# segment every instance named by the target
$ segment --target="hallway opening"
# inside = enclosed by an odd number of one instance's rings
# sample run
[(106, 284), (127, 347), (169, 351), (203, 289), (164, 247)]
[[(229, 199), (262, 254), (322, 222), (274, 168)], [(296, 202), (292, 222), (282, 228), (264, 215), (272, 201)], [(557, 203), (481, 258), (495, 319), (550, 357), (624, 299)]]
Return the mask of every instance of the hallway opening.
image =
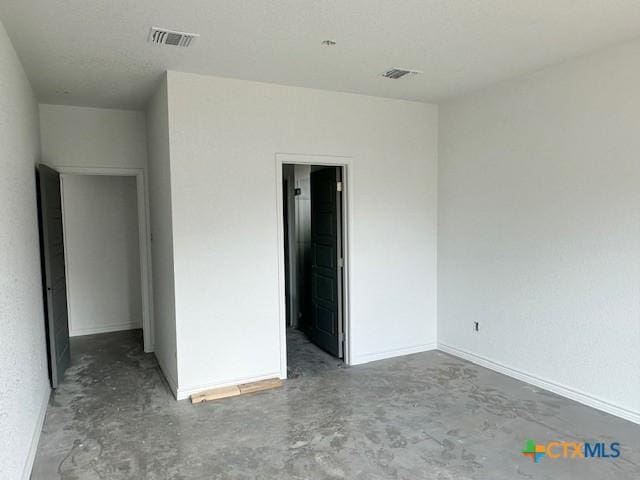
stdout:
[(153, 351), (149, 297), (150, 289), (146, 204), (142, 171), (125, 169), (120, 170), (64, 167), (51, 168), (41, 164), (38, 168), (39, 208), (44, 301), (46, 308), (46, 323), (48, 363), (51, 386), (55, 389), (64, 379), (65, 371), (73, 364), (70, 337), (81, 337), (120, 331), (141, 331), (139, 347), (145, 351)]
[(286, 313), (285, 317), (287, 346), (287, 377), (294, 378), (304, 371), (313, 371), (328, 365), (340, 365), (345, 357), (345, 302), (344, 275), (345, 255), (343, 197), (345, 187), (343, 166), (284, 163), (282, 167), (282, 183), (285, 297)]

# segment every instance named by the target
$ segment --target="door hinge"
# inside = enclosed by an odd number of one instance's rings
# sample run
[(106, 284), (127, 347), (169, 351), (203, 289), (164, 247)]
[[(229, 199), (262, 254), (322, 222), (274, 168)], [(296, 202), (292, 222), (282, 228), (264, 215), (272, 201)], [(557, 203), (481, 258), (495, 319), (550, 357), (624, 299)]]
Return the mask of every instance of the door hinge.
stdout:
[(339, 340), (340, 342), (344, 342), (344, 332), (340, 332), (339, 335)]
[(338, 266), (339, 268), (343, 268), (344, 266), (344, 258), (339, 258), (338, 261)]
[(343, 183), (344, 182), (341, 181), (337, 182), (337, 190), (338, 192), (342, 192), (343, 190)]

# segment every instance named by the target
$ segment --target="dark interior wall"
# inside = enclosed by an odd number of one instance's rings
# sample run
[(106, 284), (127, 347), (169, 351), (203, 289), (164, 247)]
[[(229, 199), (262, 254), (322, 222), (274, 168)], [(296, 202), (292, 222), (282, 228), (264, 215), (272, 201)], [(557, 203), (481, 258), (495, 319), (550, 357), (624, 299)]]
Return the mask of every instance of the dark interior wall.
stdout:
[(308, 308), (311, 298), (310, 285), (310, 252), (311, 228), (310, 174), (312, 166), (306, 165), (285, 165), (283, 167), (283, 187), (285, 263), (286, 280), (285, 284), (287, 313), (286, 322), (287, 326), (305, 330), (305, 321), (309, 316)]
[(296, 291), (297, 293), (296, 264), (295, 213), (294, 197), (295, 187), (295, 166), (286, 164), (283, 167), (283, 212), (284, 218), (285, 280), (286, 323), (287, 327), (295, 327), (297, 323), (296, 318)]
[(295, 165), (295, 186), (297, 193), (295, 197), (295, 218), (296, 264), (296, 303), (297, 327), (303, 329), (309, 315), (309, 308), (311, 297), (310, 269), (311, 259), (310, 255), (311, 227), (310, 221), (311, 215), (310, 186), (310, 179), (311, 165)]

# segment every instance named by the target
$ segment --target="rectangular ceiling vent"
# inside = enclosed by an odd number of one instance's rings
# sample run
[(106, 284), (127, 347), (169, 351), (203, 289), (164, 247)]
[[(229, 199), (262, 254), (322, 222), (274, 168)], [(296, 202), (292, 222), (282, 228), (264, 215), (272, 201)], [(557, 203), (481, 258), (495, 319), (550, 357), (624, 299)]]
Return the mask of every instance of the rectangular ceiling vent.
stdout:
[(399, 79), (407, 75), (417, 75), (423, 73), (416, 70), (412, 70), (400, 68), (391, 68), (383, 73), (382, 76), (386, 78), (395, 79)]
[(179, 46), (184, 48), (191, 46), (196, 38), (199, 37), (199, 34), (175, 31), (157, 27), (152, 27), (150, 31), (148, 41), (155, 44)]

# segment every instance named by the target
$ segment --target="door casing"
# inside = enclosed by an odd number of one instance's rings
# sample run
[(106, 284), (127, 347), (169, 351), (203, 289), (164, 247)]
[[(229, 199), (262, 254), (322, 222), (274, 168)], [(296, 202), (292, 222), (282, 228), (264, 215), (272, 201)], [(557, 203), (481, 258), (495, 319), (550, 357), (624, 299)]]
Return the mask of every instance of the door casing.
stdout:
[(350, 322), (350, 245), (349, 234), (353, 229), (353, 219), (348, 206), (352, 204), (353, 186), (353, 157), (344, 155), (330, 155), (287, 153), (275, 153), (275, 169), (277, 216), (277, 236), (279, 311), (280, 345), (280, 378), (287, 378), (286, 314), (284, 248), (284, 224), (283, 187), (282, 170), (283, 164), (298, 164), (342, 167), (342, 181), (343, 185), (342, 204), (342, 231), (343, 247), (342, 256), (344, 260), (343, 275), (343, 303), (342, 307), (344, 336), (344, 363), (350, 366), (353, 341)]

